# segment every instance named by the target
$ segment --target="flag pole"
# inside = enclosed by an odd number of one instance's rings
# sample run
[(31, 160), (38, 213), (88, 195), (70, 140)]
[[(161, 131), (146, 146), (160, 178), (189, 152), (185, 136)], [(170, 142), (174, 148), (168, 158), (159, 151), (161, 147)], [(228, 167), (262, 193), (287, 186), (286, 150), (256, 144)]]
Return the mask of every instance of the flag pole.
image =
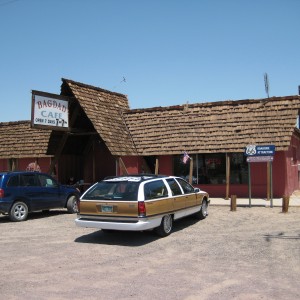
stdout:
[(193, 183), (192, 179), (193, 171), (193, 160), (191, 156), (190, 158), (190, 163), (189, 178), (189, 183), (192, 184)]

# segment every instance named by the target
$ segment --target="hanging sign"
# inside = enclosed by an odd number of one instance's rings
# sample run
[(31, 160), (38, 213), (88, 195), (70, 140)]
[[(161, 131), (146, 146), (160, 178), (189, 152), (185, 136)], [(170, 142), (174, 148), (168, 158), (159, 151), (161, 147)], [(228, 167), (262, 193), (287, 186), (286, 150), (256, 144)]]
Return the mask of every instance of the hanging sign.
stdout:
[[(248, 169), (248, 177), (249, 199), (249, 207), (251, 207), (251, 164), (249, 163), (256, 162), (267, 162), (267, 199), (268, 201), (270, 197), (270, 193), (271, 195), (273, 194), (272, 179), (272, 164), (275, 153), (275, 145), (249, 145), (245, 147), (245, 151), (244, 153), (246, 157), (247, 155)], [(271, 196), (271, 207), (273, 207), (273, 196)]]
[(32, 110), (31, 123), (32, 127), (36, 127), (40, 128), (60, 130), (69, 130), (69, 107), (68, 98), (58, 95), (41, 92), (36, 91), (32, 91)]

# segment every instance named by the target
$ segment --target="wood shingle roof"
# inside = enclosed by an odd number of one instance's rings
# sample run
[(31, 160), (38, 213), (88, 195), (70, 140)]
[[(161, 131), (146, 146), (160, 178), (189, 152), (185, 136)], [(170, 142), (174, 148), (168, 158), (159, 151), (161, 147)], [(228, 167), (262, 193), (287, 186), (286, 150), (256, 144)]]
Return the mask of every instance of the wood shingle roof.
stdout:
[(250, 144), (262, 145), (275, 144), (276, 151), (287, 150), (290, 144), (292, 135), (295, 129), (296, 122), (300, 107), (300, 96), (289, 96), (287, 97), (275, 97), (266, 99), (252, 100), (227, 101), (184, 105), (180, 106), (162, 107), (132, 110), (124, 114), (125, 119), (139, 155), (145, 156), (154, 155), (166, 155), (179, 154), (185, 151), (189, 153), (211, 153), (234, 152), (243, 152), (245, 147)]
[[(74, 97), (84, 114), (90, 122), (90, 127), (99, 135), (113, 155), (117, 156), (138, 155), (143, 156), (180, 154), (184, 151), (191, 153), (210, 153), (243, 152), (245, 147), (250, 144), (263, 145), (274, 144), (277, 151), (286, 151), (290, 145), (292, 134), (296, 132), (300, 136), (300, 131), (295, 129), (296, 123), (300, 108), (300, 96), (275, 97), (264, 99), (214, 102), (130, 110), (127, 97), (121, 94), (62, 78), (62, 95)], [(0, 123), (0, 158), (40, 157), (46, 156), (51, 130), (31, 128), (30, 121), (20, 121), (14, 122)]]
[(132, 154), (136, 153), (129, 133), (125, 125), (123, 117), (123, 113), (129, 110), (128, 100), (125, 95), (113, 92), (92, 86), (66, 79), (62, 79), (63, 82), (62, 87), (62, 91), (66, 89), (66, 85), (73, 95), (78, 101), (81, 107), (108, 148), (113, 155), (120, 156), (132, 155)]
[(30, 121), (18, 121), (16, 122), (4, 122), (0, 123), (0, 135), (1, 139), (0, 152), (0, 159), (30, 157), (35, 157), (35, 158), (48, 156), (46, 154), (51, 130), (44, 130), (33, 128), (32, 129)]

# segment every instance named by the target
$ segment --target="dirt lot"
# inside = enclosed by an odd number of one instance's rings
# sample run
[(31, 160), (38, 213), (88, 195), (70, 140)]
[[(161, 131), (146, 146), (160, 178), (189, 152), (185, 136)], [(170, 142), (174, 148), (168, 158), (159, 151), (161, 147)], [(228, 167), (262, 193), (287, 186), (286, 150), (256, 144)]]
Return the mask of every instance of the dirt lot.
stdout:
[(300, 208), (290, 208), (287, 214), (282, 214), (280, 208), (248, 207), (238, 207), (237, 212), (231, 212), (228, 207), (211, 206), (208, 218), (202, 221), (189, 218), (176, 222), (174, 231), (169, 237), (159, 238), (153, 233), (116, 232), (106, 233), (96, 230), (76, 227), (74, 223), (75, 215), (70, 215), (62, 211), (53, 211), (46, 215), (39, 213), (32, 214), (27, 222), (13, 223), (3, 216), (0, 217), (0, 250), (1, 268), (0, 295), (1, 299), (188, 299), (300, 299)]

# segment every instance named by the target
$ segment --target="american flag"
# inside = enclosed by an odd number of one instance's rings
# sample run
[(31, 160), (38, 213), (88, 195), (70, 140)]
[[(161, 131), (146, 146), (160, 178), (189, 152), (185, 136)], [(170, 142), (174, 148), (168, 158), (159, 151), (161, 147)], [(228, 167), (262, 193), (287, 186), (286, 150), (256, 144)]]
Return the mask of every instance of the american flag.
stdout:
[(185, 151), (184, 150), (183, 157), (183, 162), (185, 165), (190, 158), (187, 152)]

